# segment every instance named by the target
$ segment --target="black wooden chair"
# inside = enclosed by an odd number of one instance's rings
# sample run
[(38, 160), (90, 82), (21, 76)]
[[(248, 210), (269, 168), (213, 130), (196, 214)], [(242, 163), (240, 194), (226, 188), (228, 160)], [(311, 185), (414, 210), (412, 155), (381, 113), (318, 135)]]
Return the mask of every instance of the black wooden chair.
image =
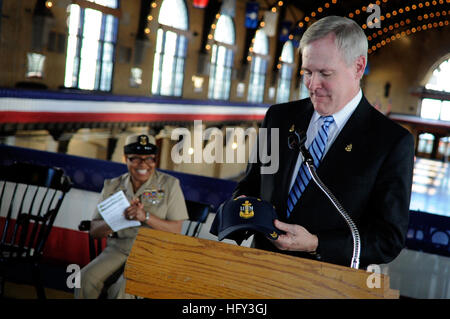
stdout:
[(202, 227), (206, 221), (209, 214), (213, 209), (213, 206), (209, 204), (189, 200), (185, 200), (189, 218), (188, 226), (184, 234), (189, 236), (196, 237), (199, 235)]
[(69, 177), (65, 175), (63, 169), (25, 163), (15, 163), (8, 166), (0, 166), (0, 298), (4, 294), (4, 285), (8, 271), (20, 263), (27, 264), (31, 269), (32, 278), (39, 299), (45, 299), (45, 294), (40, 275), (39, 265), (45, 245), (56, 217), (60, 209), (65, 196), (70, 189), (72, 184)]

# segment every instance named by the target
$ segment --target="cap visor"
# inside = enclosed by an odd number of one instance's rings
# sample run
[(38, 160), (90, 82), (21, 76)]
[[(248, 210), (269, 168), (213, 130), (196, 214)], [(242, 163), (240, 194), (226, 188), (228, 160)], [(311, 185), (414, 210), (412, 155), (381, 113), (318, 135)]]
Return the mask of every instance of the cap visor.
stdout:
[[(226, 238), (229, 239), (233, 239), (231, 238), (227, 238), (229, 235), (236, 231), (243, 230), (253, 230), (264, 235), (268, 238), (273, 240), (277, 239), (280, 234), (280, 231), (275, 228), (276, 227), (271, 228), (254, 224), (238, 224), (240, 225), (235, 225), (227, 228), (227, 229), (221, 231), (218, 236), (219, 241), (221, 241)], [(276, 237), (270, 235), (274, 232), (277, 234)]]

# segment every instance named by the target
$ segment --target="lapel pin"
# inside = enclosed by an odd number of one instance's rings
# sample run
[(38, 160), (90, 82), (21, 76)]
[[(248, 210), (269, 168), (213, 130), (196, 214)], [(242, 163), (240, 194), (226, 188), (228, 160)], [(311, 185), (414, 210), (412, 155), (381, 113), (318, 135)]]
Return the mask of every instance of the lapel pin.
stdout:
[(352, 151), (352, 144), (350, 144), (345, 147), (345, 151), (350, 152)]
[(289, 132), (294, 132), (295, 128), (295, 126), (293, 123), (289, 130)]

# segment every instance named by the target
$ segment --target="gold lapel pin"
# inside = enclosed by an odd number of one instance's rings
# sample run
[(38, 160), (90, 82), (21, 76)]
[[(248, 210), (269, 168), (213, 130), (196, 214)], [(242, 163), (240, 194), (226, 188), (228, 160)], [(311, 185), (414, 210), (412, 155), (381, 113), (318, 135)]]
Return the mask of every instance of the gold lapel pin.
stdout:
[(293, 123), (289, 130), (289, 132), (294, 132), (295, 128), (295, 126)]
[(352, 151), (352, 144), (350, 144), (345, 147), (345, 151), (350, 152)]

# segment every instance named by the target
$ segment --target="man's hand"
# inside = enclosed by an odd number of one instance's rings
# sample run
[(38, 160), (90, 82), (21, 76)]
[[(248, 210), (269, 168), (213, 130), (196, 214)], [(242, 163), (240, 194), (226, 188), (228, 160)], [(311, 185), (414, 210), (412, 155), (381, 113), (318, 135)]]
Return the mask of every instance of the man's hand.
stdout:
[(286, 232), (286, 234), (279, 235), (278, 239), (271, 241), (279, 250), (298, 251), (315, 252), (318, 246), (318, 237), (310, 233), (303, 227), (299, 225), (291, 224), (284, 223), (278, 220), (274, 220), (274, 224), (276, 228)]

